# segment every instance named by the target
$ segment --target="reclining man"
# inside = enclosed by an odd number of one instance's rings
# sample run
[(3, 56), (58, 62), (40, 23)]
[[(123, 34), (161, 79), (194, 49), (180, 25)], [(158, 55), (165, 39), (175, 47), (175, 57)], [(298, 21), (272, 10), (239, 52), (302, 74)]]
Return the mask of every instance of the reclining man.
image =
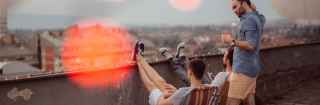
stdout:
[[(187, 68), (187, 76), (191, 85), (190, 87), (185, 87), (178, 90), (173, 86), (169, 84), (150, 66), (141, 55), (137, 55), (137, 63), (139, 68), (139, 72), (142, 80), (145, 86), (148, 90), (150, 93), (149, 100), (149, 104), (152, 105), (179, 105), (182, 103), (186, 103), (186, 96), (194, 89), (198, 87), (205, 86), (209, 86), (203, 84), (201, 79), (204, 73), (206, 67), (205, 66), (204, 62), (200, 60), (192, 60), (188, 63)], [(214, 80), (211, 82), (210, 86), (213, 86), (218, 87), (219, 91), (221, 91), (224, 84), (227, 80), (229, 75), (232, 71), (232, 70), (233, 48), (229, 48), (225, 53), (223, 59), (223, 63), (225, 67), (226, 72), (222, 72), (218, 73)]]
[(202, 86), (204, 86), (204, 84), (202, 84), (201, 80), (205, 71), (206, 66), (204, 62), (200, 60), (194, 59), (196, 60), (192, 60), (188, 63), (187, 70), (187, 76), (190, 82), (191, 83), (189, 87), (185, 87), (177, 89), (173, 86), (169, 84), (151, 67), (145, 60), (142, 56), (138, 54), (137, 57), (137, 62), (140, 76), (145, 86), (150, 93), (149, 100), (149, 104), (152, 105), (180, 105), (186, 103), (186, 98), (193, 89), (198, 88)]

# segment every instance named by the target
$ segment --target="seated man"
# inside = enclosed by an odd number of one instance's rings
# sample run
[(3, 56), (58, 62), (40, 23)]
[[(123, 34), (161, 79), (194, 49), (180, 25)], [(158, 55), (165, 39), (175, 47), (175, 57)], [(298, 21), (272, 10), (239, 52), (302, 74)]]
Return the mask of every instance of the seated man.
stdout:
[(228, 79), (228, 77), (232, 71), (233, 54), (233, 47), (231, 47), (227, 49), (224, 54), (223, 59), (223, 63), (225, 70), (225, 72), (219, 72), (215, 77), (211, 83), (212, 86), (215, 86), (220, 88), (221, 90), (221, 88)]
[(224, 72), (219, 72), (212, 81), (210, 85), (213, 86), (218, 87), (219, 92), (217, 93), (221, 96), (218, 97), (220, 97), (219, 102), (220, 100), (219, 105), (226, 105), (227, 100), (228, 96), (229, 85), (229, 81), (228, 78), (232, 71), (233, 54), (233, 48), (231, 47), (227, 49), (224, 54), (223, 59), (223, 63), (225, 70)]
[(187, 96), (191, 93), (193, 89), (204, 86), (206, 85), (202, 84), (201, 80), (205, 71), (206, 66), (203, 61), (195, 59), (196, 60), (192, 60), (188, 63), (187, 70), (187, 76), (190, 82), (191, 83), (189, 87), (187, 87), (179, 88), (178, 90), (173, 86), (169, 84), (151, 67), (145, 60), (142, 56), (138, 54), (137, 57), (137, 62), (140, 76), (145, 86), (150, 93), (149, 100), (149, 104), (152, 105), (180, 105), (181, 103), (185, 103), (186, 99)]

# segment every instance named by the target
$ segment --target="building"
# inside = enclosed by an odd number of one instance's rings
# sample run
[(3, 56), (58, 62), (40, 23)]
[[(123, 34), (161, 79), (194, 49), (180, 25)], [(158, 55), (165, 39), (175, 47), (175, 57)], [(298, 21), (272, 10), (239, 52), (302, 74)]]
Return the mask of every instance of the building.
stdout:
[(0, 37), (1, 37), (7, 34), (7, 29), (8, 31), (7, 26), (7, 6), (8, 8), (7, 0), (0, 0)]

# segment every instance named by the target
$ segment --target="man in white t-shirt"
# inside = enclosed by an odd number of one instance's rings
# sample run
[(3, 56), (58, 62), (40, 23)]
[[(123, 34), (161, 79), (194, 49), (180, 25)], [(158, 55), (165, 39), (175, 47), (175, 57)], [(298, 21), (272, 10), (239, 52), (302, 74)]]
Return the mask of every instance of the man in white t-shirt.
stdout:
[(225, 70), (224, 72), (219, 72), (212, 81), (211, 84), (212, 86), (216, 86), (217, 87), (221, 90), (221, 89), (224, 84), (228, 79), (229, 76), (232, 71), (233, 54), (233, 48), (231, 47), (232, 48), (228, 48), (225, 52), (223, 58), (223, 63)]
[[(195, 59), (188, 62), (187, 69), (187, 77), (191, 84), (187, 87), (179, 88), (178, 90), (172, 85), (166, 82), (145, 60), (140, 54), (136, 54), (137, 62), (139, 70), (140, 77), (144, 84), (144, 85), (150, 93), (149, 98), (149, 104), (152, 105), (179, 105), (185, 102), (186, 101), (186, 97), (190, 94), (192, 90), (203, 85), (204, 85), (201, 80), (205, 71), (206, 66), (204, 62), (201, 60)], [(229, 51), (224, 55), (224, 57), (223, 61), (226, 66), (226, 68), (227, 72), (223, 73), (219, 73), (216, 77), (212, 82), (213, 87), (214, 86), (221, 87), (224, 82), (222, 81), (227, 79), (226, 73), (231, 71), (230, 66), (231, 66), (230, 61), (232, 62), (232, 61), (228, 59)]]
[(144, 84), (144, 85), (150, 93), (149, 98), (149, 104), (152, 105), (180, 105), (186, 102), (187, 99), (186, 99), (189, 94), (196, 88), (198, 88), (204, 85), (201, 80), (205, 71), (206, 66), (204, 62), (203, 61), (198, 59), (194, 59), (189, 62), (187, 66), (187, 77), (190, 83), (189, 87), (184, 87), (177, 89), (172, 85), (171, 85), (164, 80), (145, 60), (142, 56), (138, 54), (137, 57), (137, 62), (139, 70), (140, 77)]

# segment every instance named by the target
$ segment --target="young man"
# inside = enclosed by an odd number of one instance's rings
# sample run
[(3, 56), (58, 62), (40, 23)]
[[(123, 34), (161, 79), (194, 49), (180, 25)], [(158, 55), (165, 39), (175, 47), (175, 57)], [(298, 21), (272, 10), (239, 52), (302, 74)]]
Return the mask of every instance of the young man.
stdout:
[(149, 104), (152, 105), (179, 105), (186, 102), (186, 98), (193, 89), (203, 86), (201, 79), (202, 79), (206, 67), (203, 61), (199, 60), (192, 60), (188, 63), (187, 70), (187, 76), (190, 82), (191, 83), (189, 87), (185, 87), (177, 89), (173, 86), (169, 84), (151, 67), (145, 60), (142, 56), (138, 54), (137, 57), (137, 62), (140, 76), (145, 86), (150, 93), (149, 98)]
[(219, 88), (220, 91), (221, 89), (224, 84), (228, 79), (228, 78), (232, 71), (233, 54), (233, 47), (231, 47), (227, 49), (224, 54), (223, 59), (223, 63), (225, 71), (223, 72), (219, 72), (212, 81), (211, 84), (211, 85)]
[(235, 14), (240, 18), (240, 24), (241, 24), (239, 32), (234, 39), (231, 34), (226, 34), (222, 35), (223, 42), (230, 44), (235, 47), (234, 52), (233, 67), (233, 71), (230, 76), (230, 84), (228, 96), (229, 97), (227, 103), (229, 105), (238, 105), (247, 98), (247, 104), (251, 105), (255, 105), (254, 97), (255, 95), (256, 79), (258, 74), (261, 70), (260, 57), (259, 59), (260, 42), (265, 20), (264, 16), (260, 15), (255, 9), (255, 7), (251, 4), (250, 0), (232, 0), (232, 9)]

